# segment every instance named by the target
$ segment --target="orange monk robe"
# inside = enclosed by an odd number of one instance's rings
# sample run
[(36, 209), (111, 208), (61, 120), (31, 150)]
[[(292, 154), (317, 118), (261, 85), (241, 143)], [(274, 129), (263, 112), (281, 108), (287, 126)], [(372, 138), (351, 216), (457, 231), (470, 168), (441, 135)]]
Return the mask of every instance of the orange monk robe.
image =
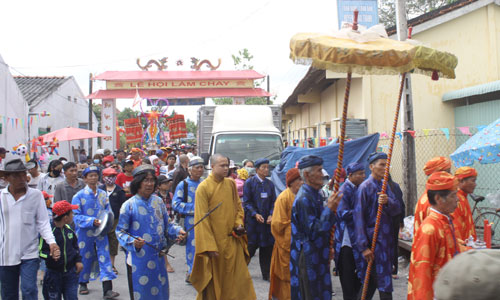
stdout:
[[(256, 296), (252, 280), (247, 267), (249, 260), (246, 237), (236, 238), (231, 235), (233, 228), (243, 224), (244, 213), (234, 181), (228, 178), (218, 181), (211, 175), (199, 185), (196, 191), (195, 214), (195, 224), (210, 210), (222, 202), (221, 206), (215, 210), (205, 219), (195, 227), (195, 256), (190, 281), (198, 293), (197, 300), (255, 300)], [(219, 252), (217, 257), (209, 257), (207, 251)]]
[(414, 221), (414, 236), (422, 223), (429, 213), (430, 211), (430, 204), (428, 200), (427, 192), (426, 188), (424, 192), (419, 199), (415, 208)]
[(477, 237), (473, 218), (470, 205), (466, 193), (460, 189), (458, 189), (457, 195), (459, 199), (458, 205), (455, 211), (451, 215), (453, 218), (453, 222), (457, 238), (463, 241), (467, 239), (472, 235), (476, 241)]
[(291, 232), (291, 217), (292, 207), (295, 197), (290, 188), (287, 188), (279, 195), (275, 202), (274, 211), (272, 217), (271, 228), (271, 232), (275, 240), (271, 261), (270, 274), (270, 282), (269, 299), (287, 300), (291, 299), (290, 280), (290, 254)]
[(433, 210), (430, 210), (429, 214), (417, 231), (413, 241), (410, 264), (408, 287), (408, 300), (433, 300), (433, 283), (439, 271), (445, 263), (452, 259), (454, 255), (466, 250), (464, 247), (457, 243), (453, 236), (453, 232), (448, 217)]

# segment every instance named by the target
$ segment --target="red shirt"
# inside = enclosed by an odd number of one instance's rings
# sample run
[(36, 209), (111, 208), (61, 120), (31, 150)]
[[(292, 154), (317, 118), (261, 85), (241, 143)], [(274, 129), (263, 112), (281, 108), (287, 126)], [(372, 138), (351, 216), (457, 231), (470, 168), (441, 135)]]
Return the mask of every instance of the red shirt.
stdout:
[[(116, 181), (115, 183), (122, 188), (127, 187), (129, 187), (132, 180), (133, 180), (133, 176), (128, 176), (124, 174), (126, 173), (119, 173), (117, 176)], [(129, 198), (134, 195), (127, 193), (126, 194), (126, 198)]]

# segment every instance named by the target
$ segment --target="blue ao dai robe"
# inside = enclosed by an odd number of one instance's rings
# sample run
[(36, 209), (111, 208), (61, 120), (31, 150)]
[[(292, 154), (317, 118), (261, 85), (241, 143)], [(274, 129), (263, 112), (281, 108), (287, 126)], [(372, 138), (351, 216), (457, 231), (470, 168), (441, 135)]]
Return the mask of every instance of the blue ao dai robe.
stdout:
[[(400, 213), (401, 208), (389, 186), (387, 188), (388, 202), (383, 208), (380, 222), (380, 226), (374, 254), (375, 260), (372, 268), (372, 272), (376, 272), (378, 290), (385, 292), (393, 292), (391, 272), (392, 268), (393, 242), (394, 244), (392, 218)], [(358, 189), (354, 211), (354, 219), (356, 238), (356, 245), (360, 254), (365, 250), (370, 248), (373, 236), (376, 220), (378, 205), (378, 194), (382, 189), (382, 180), (378, 181), (371, 176), (361, 184)], [(361, 280), (363, 284), (366, 272), (367, 262), (361, 254), (357, 260), (357, 264), (361, 269)]]
[[(339, 259), (346, 228), (348, 230), (348, 234), (355, 261), (359, 261), (360, 254), (356, 245), (354, 218), (354, 209), (357, 192), (358, 187), (357, 187), (347, 179), (338, 191), (343, 195), (338, 207), (337, 212), (335, 236), (335, 247), (334, 260), (337, 267), (340, 263)], [(362, 275), (358, 273), (358, 277)]]
[(138, 252), (133, 245), (134, 239), (121, 231), (123, 230), (137, 237), (143, 238), (146, 242), (155, 246), (156, 248), (161, 249), (167, 245), (167, 238), (173, 240), (178, 236), (181, 227), (169, 222), (169, 216), (165, 206), (161, 198), (153, 194), (147, 200), (136, 194), (124, 203), (121, 207), (119, 221), (116, 230), (117, 237), (121, 245), (128, 251), (132, 261), (132, 276), (134, 295), (134, 300), (160, 300), (169, 299), (169, 292), (168, 277), (165, 265), (164, 257), (158, 256), (158, 251), (145, 244)]
[[(186, 181), (188, 185), (188, 194), (185, 203), (184, 200), (184, 181), (180, 182), (177, 187), (172, 202), (174, 210), (178, 213), (185, 215), (184, 226), (185, 230), (189, 230), (194, 224), (195, 196), (197, 188), (201, 181), (195, 181), (188, 178), (185, 181)], [(186, 262), (188, 266), (188, 274), (191, 274), (195, 252), (195, 234), (194, 230), (188, 233), (186, 245)]]
[[(330, 248), (329, 243), (330, 231), (335, 222), (335, 213), (331, 211), (328, 207), (324, 207), (319, 191), (304, 183), (297, 193), (292, 209), (291, 225), (292, 231), (291, 250), (290, 255), (291, 295), (293, 300), (299, 300), (303, 299), (299, 286), (300, 283), (299, 278), (307, 278), (312, 299), (320, 299), (324, 300), (331, 299), (332, 293), (331, 278), (329, 268), (330, 264), (329, 259)], [(299, 265), (299, 258), (302, 251), (305, 256), (307, 274), (300, 274)]]
[(94, 226), (93, 222), (102, 211), (111, 211), (109, 200), (105, 191), (98, 189), (95, 195), (90, 187), (87, 186), (75, 194), (72, 200), (72, 205), (79, 205), (78, 209), (73, 210), (74, 214), (74, 219), (80, 252), (82, 259), (83, 269), (79, 276), (79, 283), (86, 283), (90, 280), (94, 280), (100, 275), (101, 281), (105, 281), (115, 279), (117, 275), (113, 272), (109, 252), (109, 245), (107, 235), (95, 237), (93, 235)]

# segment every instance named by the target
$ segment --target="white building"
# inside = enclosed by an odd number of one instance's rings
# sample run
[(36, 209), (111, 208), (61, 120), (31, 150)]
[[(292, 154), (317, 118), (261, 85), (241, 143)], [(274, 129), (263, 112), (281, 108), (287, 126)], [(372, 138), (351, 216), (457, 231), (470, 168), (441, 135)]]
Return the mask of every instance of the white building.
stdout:
[[(22, 94), (9, 70), (8, 66), (4, 61), (0, 54), (0, 125), (0, 147), (4, 147), (11, 152), (16, 145), (27, 142), (27, 128), (28, 106)], [(12, 154), (8, 154), (7, 159), (13, 158)]]
[[(89, 111), (88, 102), (77, 83), (73, 77), (34, 77), (16, 76), (14, 78), (26, 101), (29, 107), (30, 118), (34, 118), (29, 127), (29, 137), (30, 139), (61, 128), (70, 127), (88, 129)], [(72, 161), (76, 161), (74, 156), (70, 155), (70, 151), (84, 149), (89, 153), (88, 148), (88, 140), (75, 140), (70, 142), (64, 141), (60, 141), (58, 151), (60, 157), (65, 157)], [(93, 128), (96, 129), (98, 125), (97, 119), (93, 113)], [(94, 152), (97, 147), (97, 139), (93, 139), (92, 145)], [(50, 116), (42, 116), (44, 111)]]

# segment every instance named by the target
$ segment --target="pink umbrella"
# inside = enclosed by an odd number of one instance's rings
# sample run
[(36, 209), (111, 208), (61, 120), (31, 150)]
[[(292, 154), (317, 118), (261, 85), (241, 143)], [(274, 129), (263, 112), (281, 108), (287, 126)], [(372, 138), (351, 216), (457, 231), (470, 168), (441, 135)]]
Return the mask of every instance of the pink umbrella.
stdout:
[(78, 128), (67, 127), (65, 128), (59, 129), (46, 134), (41, 136), (43, 138), (43, 142), (51, 142), (55, 137), (59, 141), (66, 141), (86, 139), (92, 138), (103, 137), (108, 137), (107, 135), (92, 131)]

